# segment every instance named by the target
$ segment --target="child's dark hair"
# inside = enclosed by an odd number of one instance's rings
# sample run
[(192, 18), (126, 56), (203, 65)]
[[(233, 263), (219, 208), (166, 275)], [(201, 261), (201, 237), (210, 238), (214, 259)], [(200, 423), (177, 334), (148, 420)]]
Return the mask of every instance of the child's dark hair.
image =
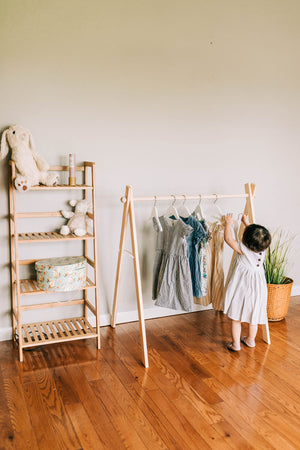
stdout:
[(270, 246), (271, 242), (271, 236), (268, 230), (264, 227), (260, 225), (255, 224), (251, 224), (245, 228), (243, 235), (242, 241), (245, 246), (251, 250), (255, 252), (260, 252), (266, 250)]

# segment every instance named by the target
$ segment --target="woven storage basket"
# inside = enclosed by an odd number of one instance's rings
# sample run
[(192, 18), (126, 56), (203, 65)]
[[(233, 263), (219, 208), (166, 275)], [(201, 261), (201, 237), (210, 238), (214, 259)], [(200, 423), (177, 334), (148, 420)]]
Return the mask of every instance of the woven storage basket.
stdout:
[(279, 321), (284, 319), (288, 311), (288, 310), (293, 282), (293, 280), (289, 278), (286, 278), (286, 284), (267, 284), (268, 292), (267, 311), (268, 321)]

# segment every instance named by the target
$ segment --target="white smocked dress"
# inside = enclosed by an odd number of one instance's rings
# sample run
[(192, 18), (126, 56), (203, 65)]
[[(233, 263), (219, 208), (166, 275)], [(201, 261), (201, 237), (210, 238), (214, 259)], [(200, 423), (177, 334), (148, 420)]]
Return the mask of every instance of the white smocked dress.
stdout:
[(252, 324), (263, 324), (267, 323), (267, 288), (263, 264), (265, 252), (255, 252), (250, 250), (241, 242), (238, 243), (243, 254), (236, 254), (236, 256), (230, 272), (224, 298), (224, 313), (228, 315), (231, 319)]

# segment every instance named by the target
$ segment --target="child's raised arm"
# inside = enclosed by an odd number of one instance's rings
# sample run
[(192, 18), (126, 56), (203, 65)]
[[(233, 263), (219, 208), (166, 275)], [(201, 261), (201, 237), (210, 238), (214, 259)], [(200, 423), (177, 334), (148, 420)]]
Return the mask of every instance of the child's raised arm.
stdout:
[(249, 215), (243, 214), (242, 219), (241, 217), (241, 221), (245, 226), (246, 227), (250, 225), (250, 222), (248, 216)]
[(229, 213), (225, 215), (225, 222), (224, 239), (227, 244), (236, 252), (240, 254), (243, 254), (241, 250), (238, 245), (237, 241), (234, 239), (232, 231), (232, 225), (234, 224), (233, 213)]

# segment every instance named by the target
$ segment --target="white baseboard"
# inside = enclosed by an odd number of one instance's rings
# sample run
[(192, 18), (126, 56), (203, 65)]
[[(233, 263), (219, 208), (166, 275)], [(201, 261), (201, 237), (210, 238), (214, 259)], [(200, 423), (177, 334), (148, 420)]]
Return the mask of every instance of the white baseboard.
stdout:
[[(150, 319), (169, 316), (181, 314), (187, 314), (183, 311), (174, 311), (166, 308), (154, 307), (150, 308), (144, 309), (144, 315), (145, 319)], [(116, 324), (138, 321), (138, 310), (132, 311), (118, 312)], [(8, 340), (12, 340), (12, 327), (6, 328), (0, 328), (0, 341)], [(104, 314), (100, 316), (100, 322), (101, 326), (106, 326), (110, 325), (110, 314)], [(205, 307), (198, 305), (194, 305), (194, 311), (199, 311), (203, 310), (212, 309), (212, 306)], [(95, 326), (95, 315), (89, 315), (88, 319), (91, 325)]]
[(0, 341), (9, 340), (13, 339), (12, 338), (12, 328), (10, 327), (1, 328), (0, 329)]
[(293, 285), (291, 295), (294, 296), (300, 295), (300, 285)]
[[(187, 314), (187, 312), (181, 311), (176, 311), (166, 308), (156, 307), (144, 309), (144, 315), (145, 319), (151, 319), (170, 316), (182, 314)], [(117, 314), (117, 318), (116, 323), (118, 324), (122, 323), (138, 321), (138, 310), (132, 311), (120, 312)], [(110, 316), (111, 315), (108, 314), (100, 316), (100, 320), (101, 326), (105, 326), (110, 325)], [(209, 306), (205, 307), (200, 305), (194, 305), (194, 311), (210, 310), (213, 307)]]
[[(144, 315), (145, 319), (150, 319), (171, 316), (181, 314), (187, 314), (183, 311), (175, 311), (165, 308), (155, 307), (144, 309)], [(120, 324), (122, 323), (138, 321), (138, 314), (137, 310), (132, 311), (118, 312), (116, 324)], [(12, 340), (12, 330), (11, 326), (6, 328), (0, 328), (0, 341), (8, 340)], [(100, 316), (100, 322), (101, 326), (106, 326), (110, 325), (110, 314), (104, 314)], [(300, 295), (300, 285), (294, 285), (292, 289), (291, 295), (294, 296)], [(194, 305), (194, 311), (209, 310), (213, 308), (210, 306), (206, 307), (199, 305)], [(92, 315), (88, 317), (92, 326), (95, 326), (95, 317)]]

